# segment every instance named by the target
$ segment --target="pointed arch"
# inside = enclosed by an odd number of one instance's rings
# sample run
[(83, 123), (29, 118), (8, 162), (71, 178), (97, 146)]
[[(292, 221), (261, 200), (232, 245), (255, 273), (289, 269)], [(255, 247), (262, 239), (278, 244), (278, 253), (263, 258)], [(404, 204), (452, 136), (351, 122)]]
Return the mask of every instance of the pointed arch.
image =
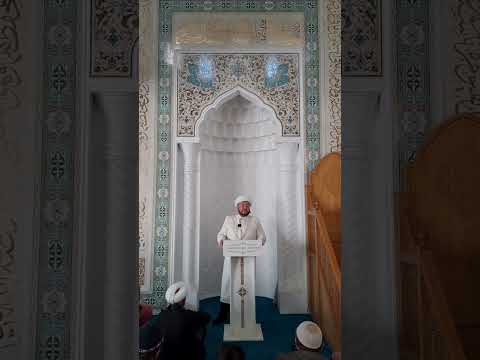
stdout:
[(282, 134), (283, 126), (276, 113), (274, 108), (270, 104), (266, 103), (263, 99), (256, 94), (248, 90), (241, 86), (235, 86), (235, 87), (217, 96), (213, 102), (202, 109), (198, 120), (195, 125), (195, 137), (198, 138), (199, 134), (198, 130), (207, 117), (207, 114), (211, 111), (216, 110), (224, 104), (235, 97), (240, 96), (254, 104), (260, 107), (265, 109), (269, 112), (273, 119), (275, 119), (274, 123), (277, 128), (276, 135), (281, 136)]

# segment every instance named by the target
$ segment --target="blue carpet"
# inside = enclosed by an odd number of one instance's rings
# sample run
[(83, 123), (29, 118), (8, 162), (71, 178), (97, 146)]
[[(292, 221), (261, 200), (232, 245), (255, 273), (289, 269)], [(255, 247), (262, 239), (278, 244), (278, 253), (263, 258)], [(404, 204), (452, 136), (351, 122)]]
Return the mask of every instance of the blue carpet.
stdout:
[[(270, 299), (262, 297), (256, 297), (256, 307), (257, 323), (261, 324), (264, 338), (264, 342), (229, 342), (229, 344), (234, 344), (238, 345), (245, 351), (247, 360), (275, 360), (276, 356), (279, 352), (287, 352), (292, 351), (293, 341), (296, 327), (303, 321), (311, 319), (310, 315), (280, 315), (277, 308)], [(208, 327), (206, 340), (207, 354), (207, 360), (216, 360), (217, 352), (221, 343), (223, 342), (223, 325), (215, 326), (210, 323)], [(218, 313), (219, 305), (219, 297), (204, 299), (200, 303), (200, 310), (207, 312), (211, 315), (213, 320)], [(327, 342), (325, 341), (321, 351), (328, 360), (331, 356), (331, 350)]]

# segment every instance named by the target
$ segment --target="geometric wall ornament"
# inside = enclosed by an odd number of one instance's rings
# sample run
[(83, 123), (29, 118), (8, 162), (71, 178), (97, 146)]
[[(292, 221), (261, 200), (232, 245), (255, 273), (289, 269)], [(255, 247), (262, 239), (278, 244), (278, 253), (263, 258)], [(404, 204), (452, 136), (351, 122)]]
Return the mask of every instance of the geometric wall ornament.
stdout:
[(18, 63), (22, 57), (20, 50), (19, 31), (18, 23), (21, 18), (21, 3), (17, 0), (5, 1), (0, 2), (0, 13), (2, 44), (0, 48), (0, 109), (7, 110), (18, 108), (21, 102), (17, 92), (17, 87), (22, 83), (17, 67)]
[[(341, 152), (342, 125), (341, 116), (342, 111), (341, 106), (342, 60), (341, 21), (341, 1), (337, 0), (326, 0), (324, 7), (326, 14), (326, 29), (327, 37), (325, 62), (327, 66), (325, 77), (328, 82), (327, 90), (328, 96), (325, 106), (327, 107), (327, 114), (328, 124), (324, 131), (328, 132), (328, 136), (322, 136), (327, 139), (327, 145), (325, 153), (332, 152)], [(309, 124), (317, 120), (313, 115), (315, 114), (309, 114), (310, 119)], [(307, 87), (314, 86), (316, 85), (309, 84), (309, 79), (307, 79)], [(310, 152), (309, 156), (316, 153)]]
[(453, 53), (453, 63), (450, 68), (453, 79), (451, 87), (455, 92), (452, 97), (454, 98), (454, 110), (455, 114), (468, 113), (480, 114), (480, 8), (478, 2), (462, 0), (456, 0), (451, 7), (455, 30), (453, 40), (448, 51)]
[(44, 16), (43, 23), (45, 36), (43, 45), (44, 53), (43, 90), (44, 88), (42, 123), (42, 159), (40, 235), (39, 242), (36, 337), (36, 359), (69, 359), (72, 305), (72, 250), (73, 228), (74, 168), (74, 130), (76, 126), (76, 79), (77, 9), (77, 3), (73, 1), (51, 0), (44, 2)]
[(210, 105), (216, 98), (237, 86), (241, 87), (255, 94), (273, 108), (282, 125), (282, 136), (300, 136), (300, 103), (299, 85), (300, 81), (298, 65), (299, 61), (297, 54), (182, 54), (183, 62), (177, 72), (178, 85), (177, 94), (177, 136), (181, 137), (190, 136), (195, 136), (195, 125), (206, 106)]
[[(278, 13), (303, 13), (303, 52), (303, 64), (298, 64), (298, 73), (303, 65), (304, 89), (303, 87), (305, 116), (304, 129), (298, 129), (299, 120), (293, 119), (294, 126), (290, 130), (284, 125), (284, 136), (299, 136), (301, 130), (305, 135), (305, 164), (308, 171), (314, 168), (322, 154), (322, 145), (327, 150), (340, 150), (341, 132), (340, 102), (341, 66), (340, 20), (341, 6), (340, 0), (288, 0), (276, 1), (260, 0), (240, 1), (232, 0), (210, 1), (187, 1), (159, 0), (158, 5), (158, 56), (157, 79), (158, 93), (156, 99), (156, 145), (157, 163), (155, 168), (156, 190), (157, 195), (153, 217), (154, 221), (153, 264), (152, 292), (142, 294), (142, 301), (153, 305), (156, 312), (165, 306), (164, 294), (168, 286), (170, 223), (170, 185), (171, 167), (170, 156), (172, 136), (194, 136), (193, 129), (190, 125), (194, 121), (180, 115), (178, 134), (171, 134), (171, 121), (180, 114), (171, 112), (176, 108), (172, 102), (173, 77), (179, 76), (180, 81), (178, 85), (195, 92), (190, 94), (209, 93), (211, 88), (219, 85), (232, 84), (236, 75), (242, 77), (242, 62), (232, 63), (222, 69), (228, 72), (229, 81), (216, 82), (216, 78), (210, 76), (208, 66), (202, 68), (194, 54), (187, 54), (191, 60), (185, 62), (180, 74), (174, 74), (174, 63), (173, 15), (178, 12), (187, 13), (191, 12), (271, 14)], [(322, 4), (322, 15), (325, 22), (325, 43), (327, 48), (324, 56), (328, 69), (324, 74), (327, 78), (327, 98), (325, 103), (328, 121), (326, 127), (322, 129), (319, 92), (320, 86), (320, 57), (324, 50), (319, 48), (319, 3)], [(277, 69), (276, 76), (266, 80), (264, 74), (261, 83), (263, 90), (274, 88), (278, 90), (291, 86), (291, 74), (296, 68), (289, 64), (291, 54), (283, 54), (284, 58), (273, 67)], [(255, 22), (254, 41), (263, 42), (269, 34), (268, 23), (264, 21), (261, 15)], [(236, 58), (251, 61), (255, 59), (248, 54), (243, 54)], [(264, 65), (254, 67), (255, 71), (265, 70)], [(328, 144), (321, 144), (322, 137), (328, 137)], [(218, 61), (223, 54), (218, 54), (218, 58), (213, 57), (218, 69)], [(223, 57), (227, 63), (235, 57)], [(198, 110), (183, 108), (196, 114)], [(288, 124), (288, 118), (284, 118), (282, 125)], [(299, 29), (292, 29), (287, 31), (298, 33)], [(259, 93), (261, 89), (257, 88), (253, 93)], [(182, 129), (186, 122), (190, 124)], [(273, 101), (270, 105), (275, 108)], [(265, 99), (264, 94), (260, 98)]]
[(343, 0), (342, 5), (342, 54), (343, 76), (382, 76), (382, 45), (381, 0)]
[(65, 304), (66, 306), (65, 294), (57, 291), (58, 290), (54, 289), (43, 294), (42, 305), (41, 311), (43, 312), (44, 316), (53, 317), (61, 319), (65, 316)]
[(151, 220), (154, 215), (154, 205), (156, 201), (155, 184), (155, 169), (153, 165), (156, 161), (157, 155), (155, 149), (155, 133), (156, 127), (155, 122), (155, 98), (156, 92), (155, 79), (150, 80), (141, 80), (139, 86), (139, 163), (139, 267), (139, 284), (142, 292), (148, 292), (152, 290), (151, 284), (152, 262), (154, 249), (152, 247), (154, 235), (153, 225)]
[(429, 30), (430, 0), (396, 0), (395, 8), (396, 12), (396, 32), (397, 84), (397, 95), (399, 107), (399, 142), (399, 163), (401, 167), (414, 161), (418, 146), (423, 143), (425, 136), (425, 126), (429, 123), (430, 113), (429, 103), (430, 93), (429, 89), (430, 79), (429, 52)]
[(140, 287), (144, 286), (145, 282), (145, 257), (139, 257), (139, 285)]
[(138, 38), (138, 1), (130, 0), (91, 0), (92, 18), (92, 29), (90, 46), (91, 54), (90, 72), (92, 77), (130, 77), (132, 74), (132, 69), (133, 51)]
[(150, 84), (145, 81), (139, 84), (139, 144), (142, 149), (148, 149), (149, 145), (150, 125), (151, 127), (148, 116), (151, 97), (149, 96), (151, 95)]

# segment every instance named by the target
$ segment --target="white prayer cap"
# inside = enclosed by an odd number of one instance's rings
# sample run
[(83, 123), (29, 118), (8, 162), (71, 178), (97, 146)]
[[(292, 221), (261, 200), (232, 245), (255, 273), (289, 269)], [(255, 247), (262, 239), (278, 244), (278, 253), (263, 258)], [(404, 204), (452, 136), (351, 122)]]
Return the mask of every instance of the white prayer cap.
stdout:
[(173, 304), (178, 303), (186, 298), (187, 292), (186, 286), (184, 282), (179, 282), (172, 284), (167, 290), (165, 296), (166, 300), (168, 304)]
[(307, 348), (312, 350), (320, 348), (323, 339), (322, 332), (318, 325), (311, 321), (304, 321), (297, 327), (296, 332), (296, 336), (298, 340), (301, 344)]
[(239, 203), (247, 201), (245, 202), (247, 202), (251, 203), (248, 197), (243, 195), (239, 195), (239, 197), (238, 195), (234, 201), (235, 208), (236, 207), (237, 207)]

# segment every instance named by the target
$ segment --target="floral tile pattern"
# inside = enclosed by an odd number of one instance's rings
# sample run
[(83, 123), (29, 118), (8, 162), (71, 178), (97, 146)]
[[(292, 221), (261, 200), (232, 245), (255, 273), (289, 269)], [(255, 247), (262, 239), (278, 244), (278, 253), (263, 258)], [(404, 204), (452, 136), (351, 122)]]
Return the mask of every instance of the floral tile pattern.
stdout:
[(238, 86), (242, 87), (256, 95), (273, 108), (282, 125), (282, 136), (300, 136), (300, 107), (298, 55), (291, 54), (183, 54), (183, 64), (178, 73), (177, 136), (195, 136), (195, 125), (205, 107), (209, 105), (220, 95)]
[(133, 56), (132, 52), (138, 37), (138, 27), (139, 23), (138, 8), (138, 0), (91, 0), (91, 6), (94, 16), (92, 24), (91, 53), (91, 76), (112, 77), (130, 77), (132, 74), (132, 62)]
[(76, 55), (75, 46), (77, 39), (77, 14), (76, 3), (70, 0), (50, 0), (44, 2), (45, 9), (43, 22), (46, 36), (44, 40), (45, 58), (43, 111), (42, 138), (41, 220), (39, 247), (37, 318), (37, 326), (36, 359), (64, 359), (70, 357), (72, 302), (72, 260), (74, 177), (74, 155), (76, 112)]
[(382, 72), (382, 49), (381, 4), (381, 0), (344, 0), (342, 3), (342, 50), (343, 76), (381, 76)]
[(397, 26), (396, 33), (398, 37), (396, 53), (397, 57), (397, 92), (400, 109), (400, 124), (399, 165), (403, 166), (414, 161), (417, 148), (424, 141), (425, 133), (425, 124), (430, 116), (429, 103), (429, 77), (428, 54), (429, 45), (428, 41), (430, 0), (396, 0), (396, 12)]
[(454, 104), (454, 110), (455, 114), (465, 113), (466, 112), (480, 114), (480, 26), (480, 7), (477, 1), (456, 0), (452, 8), (452, 13), (455, 29), (455, 34), (452, 46), (452, 51), (454, 55), (453, 64), (451, 70), (454, 74), (453, 79), (455, 85)]

